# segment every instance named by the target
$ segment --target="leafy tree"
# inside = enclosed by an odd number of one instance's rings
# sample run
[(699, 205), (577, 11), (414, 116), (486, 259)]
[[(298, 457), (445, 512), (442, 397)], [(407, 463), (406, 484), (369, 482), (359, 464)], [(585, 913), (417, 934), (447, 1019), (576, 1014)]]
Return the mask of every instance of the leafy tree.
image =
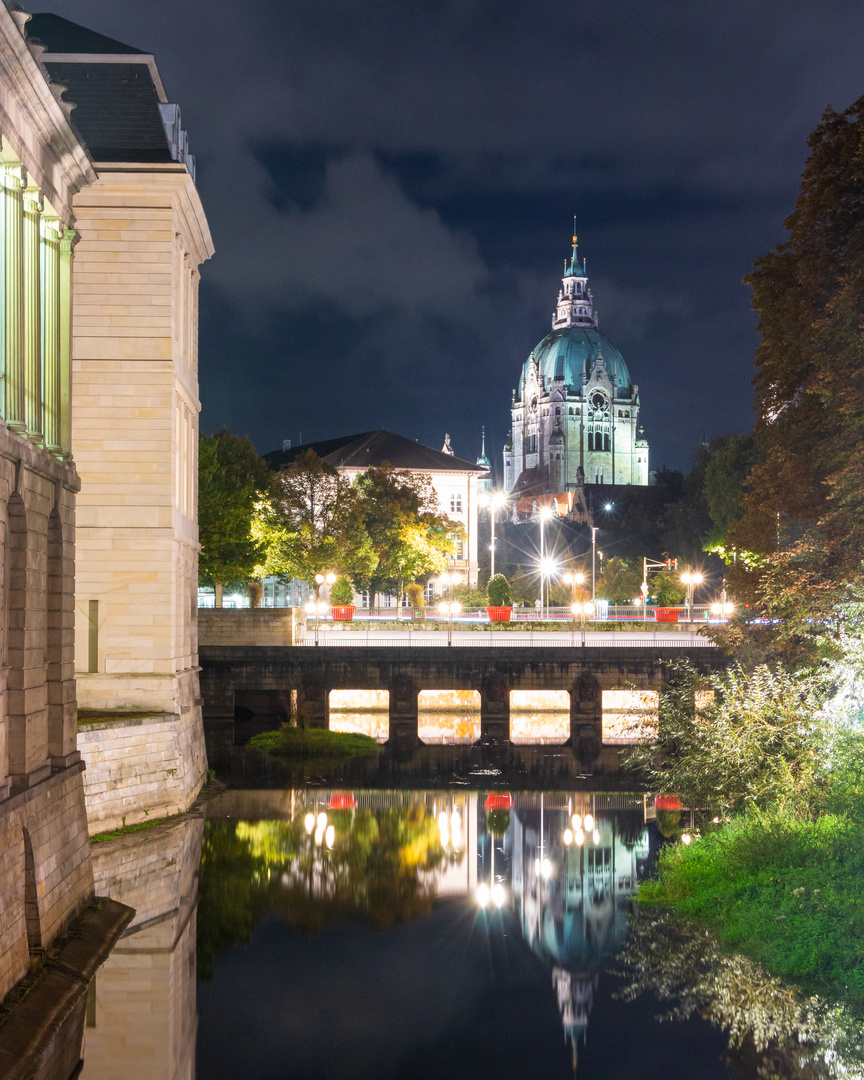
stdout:
[(603, 572), (597, 583), (597, 594), (613, 604), (630, 603), (640, 594), (642, 579), (642, 569), (633, 560), (625, 559), (616, 556), (605, 560)]
[(749, 479), (751, 471), (759, 459), (759, 452), (754, 434), (734, 434), (711, 441), (711, 457), (704, 469), (704, 497), (712, 524), (705, 541), (706, 550), (728, 549), (727, 536), (731, 526), (745, 514), (744, 500), (751, 489)]
[(415, 612), (420, 611), (425, 607), (425, 592), (423, 586), (415, 582), (407, 585), (405, 591), (410, 605)]
[(686, 587), (682, 584), (679, 573), (669, 570), (665, 570), (651, 576), (649, 580), (649, 595), (652, 601), (660, 606), (669, 607), (680, 605), (686, 596)]
[(199, 540), (201, 547), (199, 558), (199, 579), (202, 584), (213, 584), (216, 592), (216, 605), (221, 606), (223, 589), (226, 584), (237, 581), (247, 581), (255, 575), (255, 569), (260, 557), (260, 547), (252, 532), (252, 522), (255, 504), (267, 484), (268, 470), (247, 437), (231, 435), (224, 427), (213, 436), (201, 436), (199, 440), (199, 484), (198, 507)]
[(785, 223), (790, 237), (759, 260), (746, 280), (753, 288), (752, 305), (759, 315), (760, 342), (756, 358), (757, 439), (765, 459), (753, 466), (745, 516), (730, 529), (730, 543), (762, 556), (761, 565), (775, 569), (773, 600), (785, 601), (788, 592), (799, 592), (824, 609), (833, 602), (835, 586), (858, 577), (864, 552), (864, 249), (864, 200), (861, 193), (864, 156), (864, 101), (862, 97), (841, 114), (829, 108), (808, 141), (810, 151), (795, 209)]
[(259, 576), (296, 577), (311, 583), (317, 574), (338, 570), (352, 578), (356, 584), (365, 580), (378, 562), (365, 532), (356, 491), (335, 469), (310, 450), (305, 452), (273, 476), (267, 497), (258, 505), (254, 532), (266, 554), (259, 568)]
[(401, 607), (405, 581), (427, 581), (432, 574), (443, 572), (447, 565), (447, 556), (455, 551), (455, 541), (464, 537), (464, 527), (439, 511), (438, 500), (427, 476), (398, 472), (386, 464), (370, 469), (357, 478), (356, 487), (360, 516), (377, 561), (368, 574), (366, 582), (372, 592), (397, 593), (397, 606)]
[(487, 586), (487, 596), (489, 605), (495, 607), (505, 607), (510, 605), (512, 601), (510, 585), (505, 577), (500, 574), (496, 574), (489, 582)]
[(354, 598), (354, 589), (349, 579), (344, 576), (340, 576), (336, 581), (330, 591), (330, 598), (331, 604), (345, 606), (349, 606), (353, 604)]

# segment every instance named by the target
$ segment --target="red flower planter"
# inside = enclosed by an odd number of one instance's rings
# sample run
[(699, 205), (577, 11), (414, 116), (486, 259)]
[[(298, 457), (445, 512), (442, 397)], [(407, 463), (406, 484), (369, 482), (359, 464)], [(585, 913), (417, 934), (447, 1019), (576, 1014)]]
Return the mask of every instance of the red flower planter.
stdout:
[(678, 622), (679, 614), (679, 610), (676, 608), (661, 608), (656, 609), (656, 621), (661, 622)]
[(660, 811), (678, 811), (683, 809), (683, 804), (677, 795), (658, 795), (655, 800), (655, 808)]
[(486, 609), (490, 622), (509, 622), (511, 618), (512, 607), (487, 607)]
[(333, 792), (330, 797), (328, 805), (328, 809), (333, 810), (350, 810), (356, 808), (356, 799), (353, 792)]
[(507, 810), (512, 810), (512, 796), (508, 793), (488, 793), (484, 803), (484, 808), (486, 811)]
[(353, 621), (354, 614), (356, 609), (355, 605), (331, 605), (331, 612), (333, 621)]

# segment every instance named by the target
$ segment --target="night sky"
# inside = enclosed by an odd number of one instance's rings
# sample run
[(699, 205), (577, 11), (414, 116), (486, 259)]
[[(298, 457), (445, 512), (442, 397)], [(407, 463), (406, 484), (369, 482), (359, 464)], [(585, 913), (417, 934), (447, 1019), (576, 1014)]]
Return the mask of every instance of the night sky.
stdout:
[(639, 387), (652, 465), (686, 468), (699, 439), (750, 428), (755, 319), (741, 278), (784, 234), (781, 223), (793, 207), (809, 134), (828, 104), (842, 110), (864, 92), (864, 6), (850, 0), (726, 0), (608, 0), (595, 4), (529, 0), (293, 0), (152, 0), (144, 5), (108, 0), (69, 0), (49, 10), (155, 54), (169, 98), (180, 103), (216, 248), (216, 257), (202, 268), (200, 323), (201, 428), (248, 434), (262, 453), (279, 446), (385, 427), (438, 448), (449, 431), (456, 454), (474, 460), (485, 423), (489, 456), (498, 464), (509, 421), (510, 394), (530, 349), (547, 333), (575, 215), (603, 332), (620, 348)]

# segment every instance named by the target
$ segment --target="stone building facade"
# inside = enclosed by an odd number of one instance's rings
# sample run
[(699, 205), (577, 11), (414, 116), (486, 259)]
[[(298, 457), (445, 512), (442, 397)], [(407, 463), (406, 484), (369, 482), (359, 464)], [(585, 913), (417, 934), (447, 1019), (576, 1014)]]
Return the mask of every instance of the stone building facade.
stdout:
[(601, 333), (584, 262), (579, 259), (575, 234), (570, 262), (566, 265), (549, 334), (537, 345), (523, 365), (518, 386), (512, 393), (511, 432), (504, 449), (504, 489), (519, 496), (568, 492), (587, 484), (618, 485), (647, 485), (649, 481), (648, 445), (641, 427), (639, 391), (618, 349)]
[(31, 954), (48, 946), (88, 903), (93, 891), (80, 755), (76, 748), (76, 700), (73, 658), (75, 503), (80, 481), (70, 455), (70, 353), (72, 254), (75, 241), (73, 197), (96, 180), (92, 165), (69, 123), (68, 111), (39, 61), (41, 47), (25, 39), (27, 12), (0, 5), (0, 361), (3, 367), (0, 382), (0, 673), (0, 998), (27, 972)]
[[(124, 817), (128, 824), (168, 808), (182, 809), (192, 801), (206, 774), (197, 661), (197, 461), (198, 431), (197, 296), (200, 264), (211, 256), (213, 249), (178, 108), (168, 100), (153, 56), (52, 15), (35, 15), (27, 29), (45, 46), (41, 60), (51, 78), (65, 86), (65, 97), (76, 103), (73, 120), (93, 162), (94, 180), (75, 195), (74, 207), (79, 233), (73, 276), (74, 290), (72, 440), (82, 488), (78, 503), (75, 639), (79, 705), (88, 709), (152, 714), (159, 732), (178, 752), (164, 755), (163, 776), (130, 785), (128, 753), (149, 754), (144, 727), (117, 726), (117, 738), (125, 753), (114, 753), (109, 729), (82, 741), (82, 752), (100, 782), (87, 785), (91, 826)], [(144, 742), (129, 749), (137, 733)], [(180, 747), (192, 756), (181, 760)]]

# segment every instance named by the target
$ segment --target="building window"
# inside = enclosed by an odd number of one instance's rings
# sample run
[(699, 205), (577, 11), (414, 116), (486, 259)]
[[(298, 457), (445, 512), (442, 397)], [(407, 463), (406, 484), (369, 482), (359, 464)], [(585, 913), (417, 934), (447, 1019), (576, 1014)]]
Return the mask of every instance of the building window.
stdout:
[(462, 495), (461, 494), (451, 494), (450, 499), (450, 513), (462, 513)]

